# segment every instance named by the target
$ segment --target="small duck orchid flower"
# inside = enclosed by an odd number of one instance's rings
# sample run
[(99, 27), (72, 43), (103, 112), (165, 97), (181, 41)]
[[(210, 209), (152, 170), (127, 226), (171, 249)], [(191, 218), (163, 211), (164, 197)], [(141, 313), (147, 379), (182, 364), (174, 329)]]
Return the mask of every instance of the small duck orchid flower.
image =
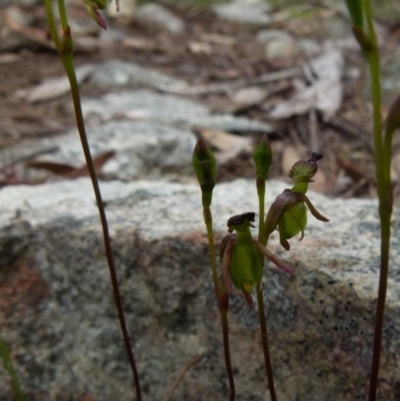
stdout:
[(227, 224), (229, 233), (222, 241), (220, 247), (220, 255), (222, 263), (222, 276), (228, 292), (244, 297), (251, 308), (255, 307), (251, 294), (252, 288), (261, 282), (263, 270), (263, 256), (268, 258), (278, 267), (288, 273), (292, 273), (291, 269), (283, 262), (256, 240), (252, 238), (250, 228), (254, 228), (255, 213), (250, 212), (234, 216), (229, 219)]

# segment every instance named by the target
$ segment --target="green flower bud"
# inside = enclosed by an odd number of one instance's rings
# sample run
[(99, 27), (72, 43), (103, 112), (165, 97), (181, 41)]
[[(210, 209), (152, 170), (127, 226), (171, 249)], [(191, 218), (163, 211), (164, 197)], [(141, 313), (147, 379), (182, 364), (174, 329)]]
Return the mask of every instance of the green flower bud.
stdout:
[[(83, 0), (87, 8), (89, 14), (92, 18), (99, 26), (105, 30), (107, 30), (107, 25), (105, 20), (102, 15), (98, 12), (99, 9), (103, 10), (110, 4), (112, 0)], [(118, 7), (118, 2), (117, 4), (117, 9)]]
[(192, 160), (192, 164), (203, 194), (203, 206), (207, 208), (211, 207), (212, 198), (212, 194), (216, 181), (216, 162), (215, 157), (203, 139), (199, 139), (194, 149)]
[(351, 20), (354, 26), (361, 30), (363, 29), (364, 21), (363, 15), (362, 0), (346, 0), (347, 8), (348, 8)]
[(272, 161), (272, 151), (268, 139), (267, 135), (264, 135), (260, 142), (255, 148), (253, 155), (253, 159), (255, 164), (256, 174), (256, 178), (261, 178), (265, 180), (270, 168)]

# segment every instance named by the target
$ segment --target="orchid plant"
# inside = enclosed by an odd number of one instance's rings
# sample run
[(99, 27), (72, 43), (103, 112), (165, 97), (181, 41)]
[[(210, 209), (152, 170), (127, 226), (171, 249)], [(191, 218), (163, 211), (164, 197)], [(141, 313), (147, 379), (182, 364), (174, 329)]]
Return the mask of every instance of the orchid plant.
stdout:
[(227, 223), (229, 234), (222, 240), (219, 250), (221, 261), (221, 270), (218, 274), (214, 246), (211, 209), (212, 195), (215, 184), (216, 166), (215, 157), (201, 138), (197, 144), (193, 154), (193, 164), (202, 192), (204, 215), (208, 235), (215, 289), (222, 321), (226, 368), (230, 386), (230, 401), (235, 399), (234, 383), (230, 359), (229, 348), (228, 323), (227, 315), (229, 302), (228, 294), (232, 293), (244, 298), (250, 307), (254, 309), (254, 302), (251, 294), (254, 287), (256, 288), (262, 341), (271, 401), (276, 401), (271, 362), (269, 352), (262, 286), (262, 278), (264, 263), (264, 257), (270, 260), (279, 268), (289, 274), (293, 274), (289, 265), (281, 260), (266, 248), (268, 240), (273, 231), (278, 230), (281, 244), (286, 250), (291, 249), (288, 240), (296, 235), (301, 234), (300, 240), (304, 237), (304, 233), (307, 223), (307, 208), (317, 220), (326, 222), (330, 221), (318, 212), (306, 194), (308, 186), (318, 169), (317, 162), (323, 156), (314, 152), (309, 160), (296, 162), (292, 168), (289, 175), (294, 181), (294, 186), (290, 189), (286, 189), (275, 200), (264, 217), (265, 190), (265, 182), (272, 160), (272, 152), (265, 136), (256, 147), (253, 155), (257, 178), (256, 182), (259, 201), (260, 224), (258, 239), (254, 239), (251, 233), (255, 219), (255, 212), (248, 212), (231, 217)]
[(375, 318), (372, 361), (371, 366), (368, 401), (376, 401), (377, 396), (381, 349), (385, 306), (388, 281), (391, 230), (391, 219), (393, 208), (393, 192), (391, 176), (392, 143), (394, 134), (400, 127), (400, 96), (394, 101), (390, 108), (385, 122), (383, 122), (382, 115), (381, 84), (380, 79), (380, 61), (379, 46), (374, 24), (370, 0), (346, 0), (354, 36), (358, 43), (368, 65), (371, 84), (371, 92), (373, 115), (373, 136), (376, 180), (379, 203), (379, 210), (381, 246), (379, 284)]

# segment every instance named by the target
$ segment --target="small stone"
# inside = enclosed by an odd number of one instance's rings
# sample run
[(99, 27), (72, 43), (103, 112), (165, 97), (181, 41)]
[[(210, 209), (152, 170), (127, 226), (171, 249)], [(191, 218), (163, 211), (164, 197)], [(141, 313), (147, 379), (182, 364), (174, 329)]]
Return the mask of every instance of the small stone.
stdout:
[(257, 87), (249, 87), (247, 88), (243, 88), (237, 91), (232, 97), (232, 101), (238, 105), (247, 106), (258, 104), (265, 99), (268, 93), (267, 91), (261, 88)]
[(265, 2), (255, 1), (251, 1), (237, 0), (229, 3), (219, 4), (213, 6), (213, 11), (222, 19), (234, 22), (258, 25), (267, 25), (270, 21), (270, 17), (266, 14), (269, 10), (269, 5)]
[(279, 30), (263, 30), (258, 33), (257, 39), (260, 43), (265, 44), (265, 48), (266, 56), (271, 59), (280, 58), (288, 58), (293, 57), (296, 49), (296, 45), (295, 41), (291, 35), (285, 31)]
[(161, 5), (153, 3), (149, 3), (142, 6), (138, 7), (136, 15), (137, 20), (153, 28), (161, 29), (165, 29), (171, 33), (177, 35), (182, 34), (185, 30), (185, 25), (184, 21), (171, 12)]

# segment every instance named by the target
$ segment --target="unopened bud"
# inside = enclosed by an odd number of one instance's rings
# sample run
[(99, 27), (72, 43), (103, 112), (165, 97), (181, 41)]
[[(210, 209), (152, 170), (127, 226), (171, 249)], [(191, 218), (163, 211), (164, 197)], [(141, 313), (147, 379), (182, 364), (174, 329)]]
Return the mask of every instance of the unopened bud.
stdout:
[(203, 139), (199, 139), (194, 149), (192, 160), (192, 164), (203, 194), (203, 207), (210, 207), (212, 199), (212, 192), (214, 188), (216, 181), (216, 162), (215, 157)]
[(267, 135), (264, 135), (263, 137), (256, 147), (253, 153), (253, 159), (255, 164), (256, 174), (257, 178), (261, 178), (265, 180), (270, 168), (272, 161), (272, 151), (268, 139)]
[(107, 24), (105, 20), (98, 10), (100, 9), (103, 10), (110, 4), (112, 0), (83, 0), (83, 1), (86, 5), (89, 14), (92, 18), (99, 26), (105, 30), (107, 30)]

